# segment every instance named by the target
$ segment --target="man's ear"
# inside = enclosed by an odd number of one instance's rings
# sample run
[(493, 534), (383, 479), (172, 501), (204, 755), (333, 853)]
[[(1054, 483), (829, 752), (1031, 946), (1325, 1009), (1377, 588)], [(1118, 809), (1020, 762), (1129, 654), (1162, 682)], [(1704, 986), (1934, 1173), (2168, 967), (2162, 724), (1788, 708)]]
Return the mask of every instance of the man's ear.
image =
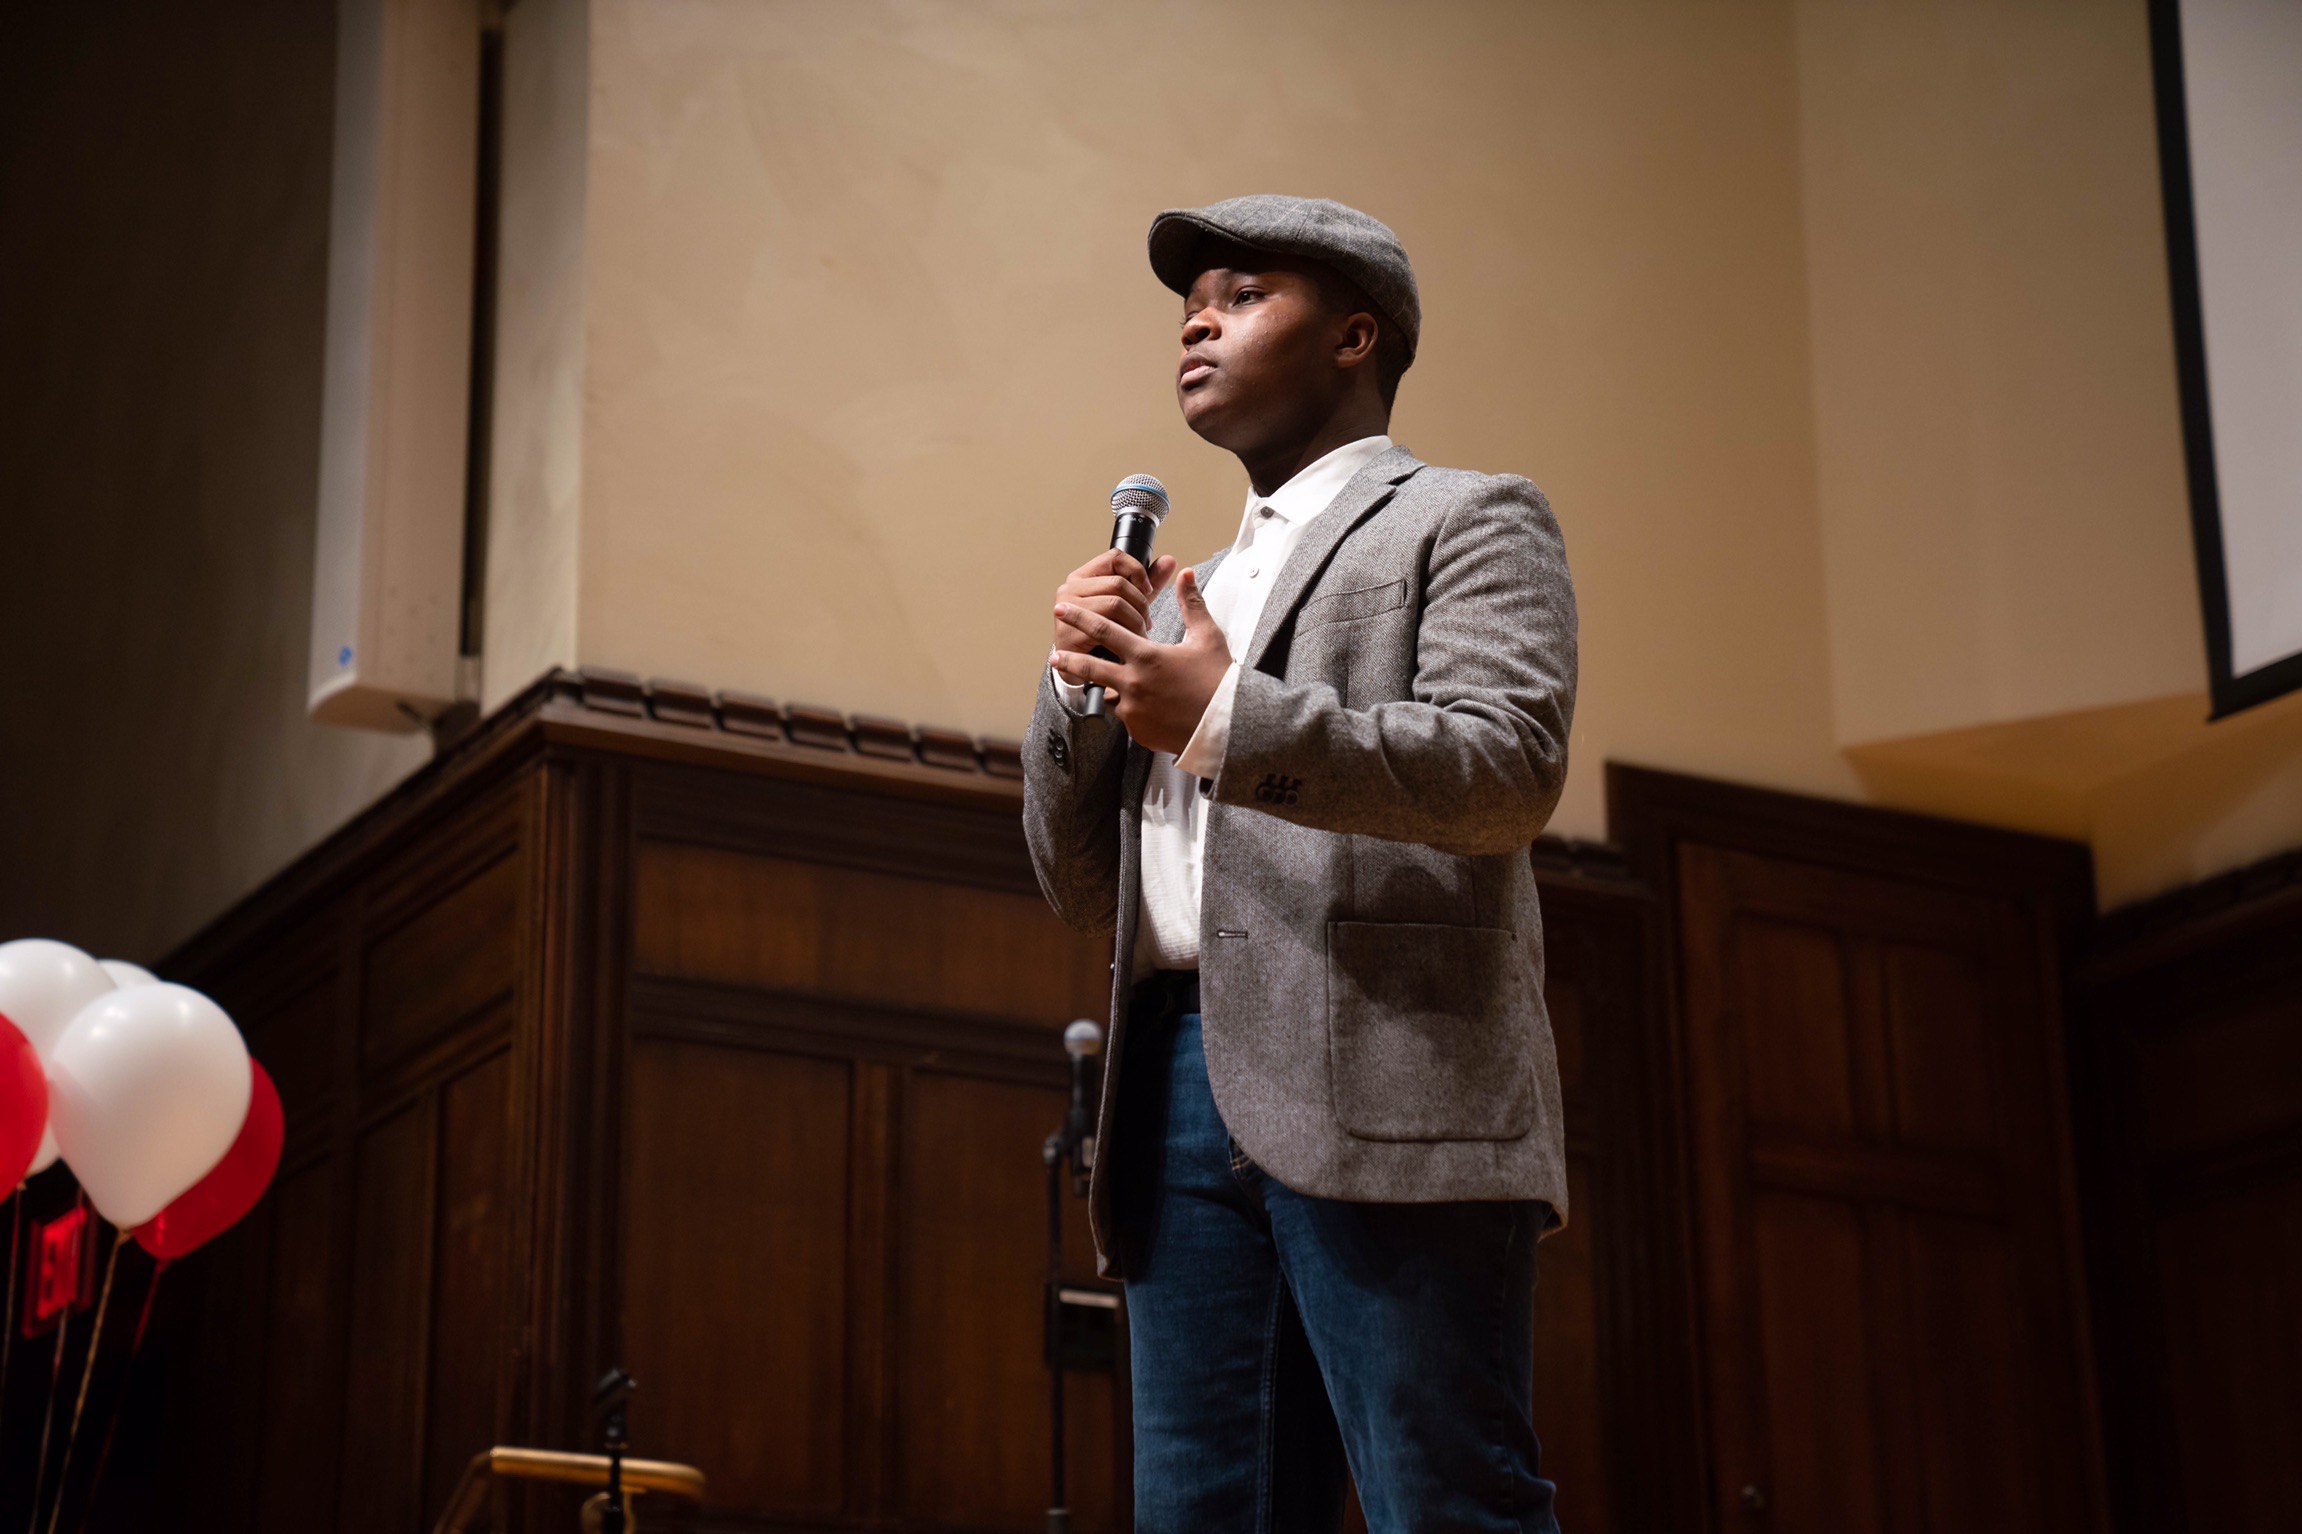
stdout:
[(1335, 359), (1339, 367), (1348, 368), (1371, 362), (1380, 338), (1379, 322), (1369, 313), (1360, 310), (1345, 317), (1339, 329)]

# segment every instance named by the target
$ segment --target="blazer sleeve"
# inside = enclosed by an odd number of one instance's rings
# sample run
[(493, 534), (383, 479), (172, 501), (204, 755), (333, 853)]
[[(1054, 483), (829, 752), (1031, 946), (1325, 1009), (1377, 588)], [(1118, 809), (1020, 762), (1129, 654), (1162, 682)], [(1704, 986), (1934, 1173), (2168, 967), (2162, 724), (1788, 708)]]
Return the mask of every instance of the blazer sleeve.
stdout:
[(1051, 667), (1044, 670), (1024, 751), (1024, 830), (1036, 877), (1047, 901), (1061, 920), (1085, 932), (1110, 932), (1117, 922), (1121, 786), (1129, 740), (1115, 719), (1071, 713), (1058, 695)]
[(1506, 852), (1529, 845), (1546, 825), (1563, 788), (1577, 673), (1576, 611), (1561, 535), (1542, 491), (1523, 478), (1485, 478), (1442, 522), (1429, 547), (1411, 699), (1352, 709), (1329, 684), (1291, 684), (1260, 670), (1243, 670), (1237, 685), (1226, 755), (1212, 797), (1317, 829), (1415, 842), (1464, 856)]

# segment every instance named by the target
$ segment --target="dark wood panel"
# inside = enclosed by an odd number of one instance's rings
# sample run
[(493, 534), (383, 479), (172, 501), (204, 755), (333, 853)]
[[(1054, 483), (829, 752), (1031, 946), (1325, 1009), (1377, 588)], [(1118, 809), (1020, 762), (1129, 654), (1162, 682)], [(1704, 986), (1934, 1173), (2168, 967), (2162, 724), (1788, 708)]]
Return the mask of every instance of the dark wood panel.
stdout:
[(2156, 1159), (2195, 1154), (2302, 1124), (2302, 1025), (2297, 1025), (2297, 998), (2302, 996), (2302, 975), (2290, 990), (2265, 986), (2260, 994), (2231, 1007), (2207, 1009), (2187, 997), (2169, 996), (2163, 1024), (2137, 1030), (2135, 1069), (2148, 1086), (2142, 1105), (2143, 1153)]
[(263, 1015), (238, 1017), (252, 1052), (264, 1065), (279, 1093), (285, 1118), (299, 1131), (322, 1120), (334, 1104), (339, 1046), (342, 1036), (341, 989), (335, 972), (322, 969), (300, 990)]
[(1745, 1109), (1749, 1122), (1820, 1135), (1852, 1134), (1857, 1116), (1852, 1048), (1847, 1015), (1849, 983), (1841, 938), (1829, 930), (1754, 917), (1738, 917), (1727, 946), (1734, 1002), (1738, 1015), (1753, 1024), (1740, 1031), (1740, 1078), (1748, 1083), (1749, 1099)]
[(402, 923), (369, 938), (361, 1012), (362, 1064), (372, 1068), (422, 1047), (512, 995), (522, 863), (507, 850), (409, 914)]
[[(2051, 1021), (2022, 1010), (2022, 929), (1995, 934), (1986, 921), (1991, 902), (1894, 880), (1684, 843), (1678, 852), (1687, 1018), (1702, 1126), (1712, 1311), (1721, 1336), (1747, 1339), (1718, 1358), (1714, 1410), (1722, 1424), (1721, 1518), (1746, 1510), (1753, 1485), (1783, 1528), (1844, 1531), (1971, 1528), (1958, 1509), (2015, 1498), (2024, 1529), (2083, 1528), (2086, 1499), (2067, 1476), (2088, 1425), (2063, 1409), (2077, 1344), (2055, 1306), (2069, 1280), (2054, 1252), (2068, 1214), (2050, 1198), (2056, 1168), (2036, 1165), (2036, 1143), (1987, 1133), (1998, 1116), (1985, 1106), (1981, 1149), (1938, 1147), (1973, 1139), (1971, 1110), (1923, 1111), (1943, 1096), (2020, 1102), (2023, 1120), (2053, 1125), (2059, 1106), (2016, 1061), (2054, 1033)], [(1857, 913), (1835, 933), (1745, 914), (1794, 907)], [(1932, 913), (1901, 925), (1925, 941), (1896, 943), (1877, 936), (1896, 900)], [(2019, 1485), (2005, 1475), (2010, 1443), (2019, 1447)], [(1764, 1082), (1769, 1073), (1803, 1081), (1796, 1093)], [(1820, 1057), (1829, 1067), (1800, 1077), (1798, 1061)]]
[(997, 1016), (1065, 1021), (1083, 1015), (1101, 1018), (1108, 1010), (1108, 945), (1076, 934), (1055, 919), (1038, 895), (1009, 894), (863, 870), (686, 844), (640, 842), (635, 859), (634, 964), (643, 973), (833, 995), (903, 1007), (930, 1007)]
[[(1574, 1059), (1575, 1083), (1566, 1090), (1572, 1218), (1568, 1230), (1544, 1243), (1537, 1288), (1537, 1423), (1548, 1451), (1563, 1434), (1553, 1466), (1567, 1527), (1599, 1530), (1700, 1528), (1708, 1497), (1703, 1478), (1696, 1345), (1674, 1051), (1657, 968), (1659, 917), (1646, 886), (1619, 881), (1544, 880), (1548, 995), (1573, 998), (1560, 1046), (1563, 1070)], [(1570, 1409), (1548, 1403), (1556, 1376), (1545, 1361), (1575, 1356), (1586, 1347), (1592, 1355), (1591, 1398), (1577, 1390)], [(1564, 1267), (1561, 1290), (1572, 1284), (1580, 1253), (1559, 1243), (1587, 1242), (1591, 1312), (1544, 1291)], [(1588, 1482), (1589, 1462), (1570, 1440), (1581, 1433), (1600, 1463), (1600, 1481)]]
[(2262, 1534), (2291, 1527), (2302, 1484), (2291, 1444), (2301, 1440), (2302, 1276), (2302, 1007), (2302, 855), (2293, 854), (2104, 919), (2104, 940), (2088, 958), (2082, 1086), (2089, 1111), (2084, 1148), (2093, 1193), (2096, 1292), (2112, 1455), (2132, 1471), (2118, 1526), (2129, 1534)]
[(262, 1360), (262, 1414), (254, 1459), (259, 1468), (254, 1527), (260, 1534), (297, 1534), (312, 1527), (315, 1510), (334, 1508), (344, 1417), (345, 1332), (337, 1253), (337, 1165), (325, 1161), (281, 1181), (270, 1194), (269, 1328)]
[(1881, 1502), (1885, 1434), (1875, 1406), (1879, 1359), (1872, 1357), (1871, 1290), (1860, 1211), (1836, 1200), (1762, 1193), (1751, 1198), (1748, 1217), (1756, 1304), (1742, 1321), (1754, 1336), (1759, 1365), (1748, 1398), (1718, 1403), (1720, 1415), (1748, 1412), (1750, 1448), (1742, 1448), (1732, 1466), (1745, 1477), (1729, 1490), (1728, 1505), (1742, 1512), (1739, 1486), (1754, 1485), (1765, 1499), (1769, 1525), (1791, 1534), (1840, 1534), (1882, 1527)]
[[(696, 746), (667, 768), (654, 738), (627, 751), (611, 720), (568, 731), (539, 714), (528, 737), (500, 719), (193, 942), (182, 967), (235, 1004), (290, 1100), (290, 1163), (270, 1203), (242, 1233), (185, 1266), (216, 1370), (169, 1369), (171, 1412), (213, 1428), (195, 1525), (422, 1529), (466, 1453), (488, 1438), (566, 1446), (590, 1437), (582, 1402), (600, 1367), (623, 1362), (643, 1379), (635, 1422), (641, 1452), (693, 1459), (713, 1475), (716, 1528), (1037, 1529), (1045, 1516), (1045, 1383), (1039, 1354), (1040, 1141), (1061, 1109), (1060, 1024), (1106, 1007), (1106, 945), (1055, 924), (1031, 884), (1011, 786), (843, 773), (833, 758), (764, 770)], [(1605, 860), (1554, 857), (1542, 875), (1570, 1134), (1575, 1223), (1545, 1248), (1538, 1294), (1538, 1422), (1575, 1528), (1678, 1528), (1669, 1487), (1698, 1466), (1688, 1421), (1691, 1319), (1674, 1309), (1684, 1236), (1669, 1199), (1675, 1159), (1662, 1013), (1650, 1008), (1650, 899)], [(1074, 1500), (1082, 1529), (1124, 1528), (1125, 1413), (1108, 1376), (1073, 1377)], [(509, 1498), (520, 1527), (563, 1527), (570, 1500)], [(264, 1345), (239, 1347), (226, 1294), (263, 1321)], [(1071, 1270), (1091, 1272), (1080, 1208), (1073, 1206)], [(245, 1244), (261, 1281), (222, 1266)]]
[(1902, 1387), (1910, 1396), (1916, 1444), (1905, 1486), (1925, 1510), (1917, 1526), (1928, 1530), (2043, 1529), (2067, 1526), (2071, 1515), (2054, 1475), (2068, 1454), (2056, 1441), (2062, 1413), (2049, 1358), (2042, 1358), (2031, 1329), (2022, 1254), (1999, 1223), (1914, 1214), (1895, 1220), (1910, 1342), (1899, 1358)]
[[(1047, 1378), (1041, 1360), (1040, 1287), (1047, 1249), (1041, 1143), (1066, 1110), (1064, 1091), (916, 1070), (908, 1078), (902, 1115), (895, 1347), (900, 1360), (895, 1411), (898, 1512), (936, 1525), (1025, 1531), (1043, 1528), (1047, 1494)], [(1084, 1531), (1112, 1528), (1112, 1390), (1107, 1376), (1073, 1375), (1068, 1397), (1075, 1526)], [(1074, 1208), (1066, 1228), (1068, 1274), (1089, 1282), (1094, 1270), (1081, 1210)]]
[[(2083, 851), (1986, 833), (1824, 805), (1804, 816), (1787, 798), (1618, 769), (1632, 858), (1668, 891), (1695, 1186), (1715, 1528), (1923, 1534), (1980, 1527), (2091, 1531), (2103, 1517), (2067, 1155), (2057, 992), (2062, 943), (2081, 917)], [(1943, 859), (1944, 842), (1974, 854), (1968, 867)]]
[(839, 784), (786, 779), (733, 784), (726, 773), (654, 767), (634, 774), (634, 833), (643, 840), (677, 841), (825, 863), (1037, 898), (1038, 889), (1016, 813), (1018, 799), (959, 790), (965, 779), (920, 784), (935, 792), (921, 797), (917, 788), (855, 774)]
[(507, 1413), (501, 1396), (508, 1364), (511, 1276), (509, 1271), (510, 1191), (504, 1184), (509, 1159), (508, 1056), (498, 1052), (441, 1088), (438, 1190), (431, 1279), (429, 1357), (422, 1506), (428, 1519), (444, 1506), (456, 1480), (471, 1457), (503, 1439)]
[(787, 1517), (837, 1515), (846, 1503), (846, 1384), (850, 1123), (853, 1068), (844, 1062), (682, 1042), (643, 1040), (631, 1051), (622, 1292), (624, 1356), (647, 1392), (647, 1440), (653, 1453), (705, 1466), (715, 1507)]
[(1994, 1012), (1985, 971), (1969, 953), (1904, 943), (1883, 945), (1880, 960), (1892, 1103), (1891, 1140), (1921, 1150), (1988, 1151), (2004, 1140), (2001, 1072), (1973, 1070), (1971, 1062), (1993, 1059), (2001, 1045), (1990, 1028)]
[(2244, 1534), (2291, 1528), (2302, 1505), (2302, 1457), (2295, 1454), (2297, 1425), (2302, 1425), (2302, 1179), (2288, 1178), (2168, 1215), (2158, 1226), (2157, 1243), (2164, 1290), (2171, 1405), (2189, 1529)]
[(422, 1417), (432, 1256), (435, 1124), (432, 1102), (424, 1101), (375, 1126), (362, 1137), (355, 1152), (354, 1216), (341, 1479), (335, 1526), (340, 1530), (404, 1534), (422, 1521)]
[(1617, 1526), (1608, 1451), (1608, 1417), (1597, 1314), (1602, 1273), (1596, 1260), (1595, 1225), (1613, 1213), (1593, 1204), (1586, 1159), (1571, 1155), (1568, 1168), (1570, 1205), (1588, 1212), (1539, 1245), (1533, 1312), (1534, 1344), (1532, 1415), (1542, 1448), (1543, 1474), (1560, 1488), (1557, 1510), (1562, 1525), (1583, 1534), (1610, 1534)]

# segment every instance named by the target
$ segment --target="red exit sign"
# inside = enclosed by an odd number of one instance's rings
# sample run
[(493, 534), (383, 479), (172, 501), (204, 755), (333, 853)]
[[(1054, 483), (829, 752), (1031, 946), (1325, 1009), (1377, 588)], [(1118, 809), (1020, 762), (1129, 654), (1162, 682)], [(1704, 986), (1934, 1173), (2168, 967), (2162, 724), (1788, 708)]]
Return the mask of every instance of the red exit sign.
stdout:
[(85, 1209), (76, 1207), (58, 1218), (35, 1225), (30, 1234), (30, 1269), (22, 1327), (23, 1335), (29, 1337), (51, 1329), (70, 1309), (88, 1309), (94, 1301), (95, 1223)]

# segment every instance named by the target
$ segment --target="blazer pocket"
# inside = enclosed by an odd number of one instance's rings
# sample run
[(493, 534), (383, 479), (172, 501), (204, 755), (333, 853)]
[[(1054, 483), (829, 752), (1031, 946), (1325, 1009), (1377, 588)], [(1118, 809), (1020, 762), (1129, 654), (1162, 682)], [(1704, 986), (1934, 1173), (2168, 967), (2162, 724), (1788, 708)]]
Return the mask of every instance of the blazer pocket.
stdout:
[(1371, 617), (1403, 606), (1407, 599), (1407, 581), (1401, 579), (1382, 585), (1341, 591), (1319, 596), (1306, 601), (1300, 610), (1296, 628), (1298, 633), (1327, 624)]
[(1527, 1135), (1534, 1123), (1532, 968), (1516, 935), (1506, 930), (1437, 924), (1340, 922), (1329, 924), (1328, 1042), (1331, 1092), (1338, 1123), (1352, 1137), (1381, 1141), (1509, 1140)]

